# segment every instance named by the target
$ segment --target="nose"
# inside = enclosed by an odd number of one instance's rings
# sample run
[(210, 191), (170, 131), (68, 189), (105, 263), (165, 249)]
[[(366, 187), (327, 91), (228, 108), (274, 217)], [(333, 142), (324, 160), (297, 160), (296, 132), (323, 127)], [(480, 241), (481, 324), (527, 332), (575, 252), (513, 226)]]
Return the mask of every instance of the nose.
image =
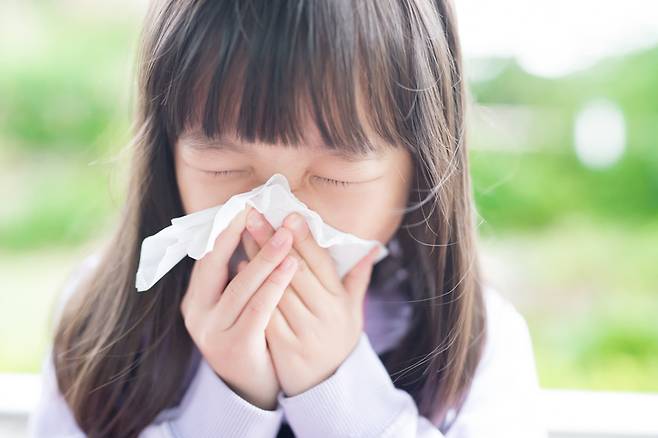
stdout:
[(311, 195), (311, 191), (309, 187), (305, 173), (297, 173), (290, 171), (277, 171), (270, 174), (265, 181), (267, 181), (273, 175), (276, 173), (283, 175), (287, 180), (291, 193), (300, 201), (305, 204), (308, 208), (313, 209), (314, 202)]
[(291, 192), (297, 196), (297, 193), (302, 191), (305, 184), (304, 178), (303, 174), (300, 174), (288, 171), (272, 171), (262, 177), (260, 184), (261, 185), (265, 184), (274, 175), (278, 173), (284, 177), (287, 182)]

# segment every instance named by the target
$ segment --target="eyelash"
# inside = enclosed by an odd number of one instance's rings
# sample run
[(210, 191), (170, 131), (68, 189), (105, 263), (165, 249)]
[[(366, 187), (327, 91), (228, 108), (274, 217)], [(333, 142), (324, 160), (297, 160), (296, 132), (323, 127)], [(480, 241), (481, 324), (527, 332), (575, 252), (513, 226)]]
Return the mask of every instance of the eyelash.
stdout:
[(331, 179), (322, 177), (317, 177), (325, 182), (333, 185), (340, 186), (344, 187), (349, 185), (353, 183), (348, 182)]
[(204, 172), (213, 176), (220, 176), (230, 174), (235, 172), (237, 171), (229, 170), (224, 170), (222, 171), (204, 171)]
[[(345, 187), (352, 184), (351, 182), (342, 181), (321, 177), (316, 177), (327, 183), (332, 185)], [(236, 172), (232, 170), (225, 170), (221, 171), (204, 171), (213, 176), (220, 176), (230, 174)]]

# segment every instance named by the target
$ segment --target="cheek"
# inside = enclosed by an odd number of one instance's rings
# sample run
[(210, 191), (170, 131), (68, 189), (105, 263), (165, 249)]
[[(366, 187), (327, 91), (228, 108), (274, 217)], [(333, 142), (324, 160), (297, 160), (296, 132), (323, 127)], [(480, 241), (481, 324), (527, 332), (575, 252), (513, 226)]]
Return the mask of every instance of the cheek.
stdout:
[(235, 188), (225, 184), (219, 184), (215, 181), (213, 181), (211, 176), (206, 177), (202, 175), (196, 170), (186, 166), (176, 166), (176, 178), (185, 214), (188, 214), (218, 205), (226, 202), (232, 196), (241, 192)]
[[(319, 205), (315, 209), (326, 223), (339, 230), (351, 233), (363, 239), (374, 239), (385, 243), (394, 235), (401, 222), (402, 214), (395, 210), (404, 206), (403, 200), (399, 199), (394, 196), (382, 196), (381, 193), (391, 193), (384, 191), (378, 191), (370, 197), (359, 197), (352, 199), (345, 197), (331, 204)], [(308, 203), (309, 207), (314, 208)]]

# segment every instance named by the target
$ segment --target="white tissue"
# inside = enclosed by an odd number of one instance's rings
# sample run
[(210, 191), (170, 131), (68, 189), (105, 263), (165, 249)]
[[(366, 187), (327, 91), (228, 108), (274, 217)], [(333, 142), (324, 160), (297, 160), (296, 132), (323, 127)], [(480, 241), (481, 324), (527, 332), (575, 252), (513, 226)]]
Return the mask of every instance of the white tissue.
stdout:
[(258, 210), (275, 229), (281, 226), (285, 217), (292, 212), (298, 212), (305, 218), (312, 234), (319, 246), (326, 248), (336, 264), (338, 274), (341, 278), (376, 245), (380, 247), (375, 263), (387, 256), (389, 252), (385, 245), (376, 240), (366, 240), (349, 233), (342, 232), (323, 222), (319, 214), (311, 210), (291, 193), (289, 184), (284, 175), (276, 173), (266, 183), (247, 192), (235, 195), (223, 204), (186, 215), (171, 219), (171, 225), (144, 239), (142, 243), (139, 264), (136, 276), (136, 287), (138, 291), (148, 290), (186, 255), (198, 260), (213, 249), (216, 238), (228, 225), (235, 216), (249, 205)]

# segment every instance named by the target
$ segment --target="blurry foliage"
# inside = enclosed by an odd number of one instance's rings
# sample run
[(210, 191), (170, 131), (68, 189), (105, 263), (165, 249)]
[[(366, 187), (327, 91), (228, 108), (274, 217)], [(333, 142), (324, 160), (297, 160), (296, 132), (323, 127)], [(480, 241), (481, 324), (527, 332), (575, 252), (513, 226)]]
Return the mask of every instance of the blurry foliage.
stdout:
[(14, 175), (15, 184), (20, 189), (13, 199), (14, 207), (2, 215), (0, 223), (0, 247), (13, 252), (34, 250), (48, 246), (56, 246), (81, 244), (104, 230), (114, 216), (117, 201), (110, 189), (114, 184), (110, 176), (99, 171), (99, 166), (88, 166), (75, 160), (65, 160), (60, 157), (53, 157), (40, 163), (35, 162), (15, 164), (16, 167), (22, 167), (24, 171)]
[[(491, 63), (492, 67), (501, 71), (490, 80), (471, 84), (471, 89), (478, 102), (485, 104), (490, 103), (506, 103), (524, 105), (554, 106), (566, 111), (573, 111), (588, 99), (603, 96), (615, 101), (622, 107), (627, 115), (642, 114), (658, 114), (658, 90), (656, 76), (658, 69), (658, 47), (607, 58), (594, 66), (571, 74), (565, 77), (553, 79), (536, 77), (527, 73), (512, 59), (494, 59), (478, 61)], [(654, 134), (658, 126), (652, 126)]]
[(625, 302), (618, 302), (615, 309), (595, 307), (580, 321), (568, 320), (552, 321), (548, 325), (538, 320), (529, 325), (534, 334), (534, 343), (542, 386), (551, 387), (594, 388), (598, 389), (651, 391), (658, 392), (658, 327), (653, 316), (657, 309), (654, 297), (633, 297), (634, 305)]
[(0, 57), (3, 61), (0, 76), (0, 163), (3, 169), (3, 198), (8, 204), (0, 208), (0, 248), (15, 251), (81, 243), (98, 233), (116, 207), (113, 169), (111, 164), (130, 137), (131, 96), (134, 73), (134, 60), (138, 30), (136, 17), (95, 18), (91, 20), (85, 15), (65, 14), (66, 8), (59, 8), (57, 2), (45, 2), (37, 6), (26, 1), (16, 11), (27, 15), (13, 18), (19, 22), (23, 19), (30, 24), (0, 38)]
[(104, 139), (105, 132), (113, 129), (113, 124), (120, 123), (122, 131), (129, 115), (123, 97), (129, 97), (136, 32), (135, 22), (117, 19), (100, 22), (87, 20), (83, 17), (60, 17), (53, 4), (47, 2), (36, 12), (34, 28), (28, 28), (15, 45), (7, 41), (0, 45), (0, 56), (3, 61), (0, 73), (0, 132), (2, 143), (25, 152), (59, 152), (77, 156), (82, 152), (94, 156), (116, 139)]
[(632, 224), (658, 220), (658, 152), (636, 148), (628, 151), (617, 164), (608, 169), (594, 170), (585, 168), (570, 151), (516, 153), (512, 152), (475, 150), (471, 152), (471, 165), (474, 181), (474, 192), (478, 209), (489, 225), (482, 230), (492, 228), (499, 230), (524, 228), (550, 225), (564, 215), (582, 214)]
[(658, 221), (658, 84), (655, 73), (658, 69), (658, 47), (629, 55), (607, 59), (593, 67), (559, 79), (536, 78), (526, 73), (512, 60), (489, 60), (501, 70), (492, 80), (471, 84), (472, 93), (480, 104), (513, 104), (534, 107), (551, 108), (565, 115), (563, 120), (573, 120), (579, 109), (590, 99), (605, 97), (617, 103), (624, 113), (627, 133), (626, 150), (621, 160), (609, 169), (589, 169), (578, 161), (572, 146), (572, 123), (554, 123), (541, 130), (541, 122), (530, 141), (537, 144), (554, 143), (543, 147), (528, 146), (528, 152), (516, 153), (473, 149), (470, 154), (477, 204), (484, 218), (498, 229), (510, 227), (548, 225), (560, 215), (578, 213), (604, 217), (624, 222), (647, 221)]

